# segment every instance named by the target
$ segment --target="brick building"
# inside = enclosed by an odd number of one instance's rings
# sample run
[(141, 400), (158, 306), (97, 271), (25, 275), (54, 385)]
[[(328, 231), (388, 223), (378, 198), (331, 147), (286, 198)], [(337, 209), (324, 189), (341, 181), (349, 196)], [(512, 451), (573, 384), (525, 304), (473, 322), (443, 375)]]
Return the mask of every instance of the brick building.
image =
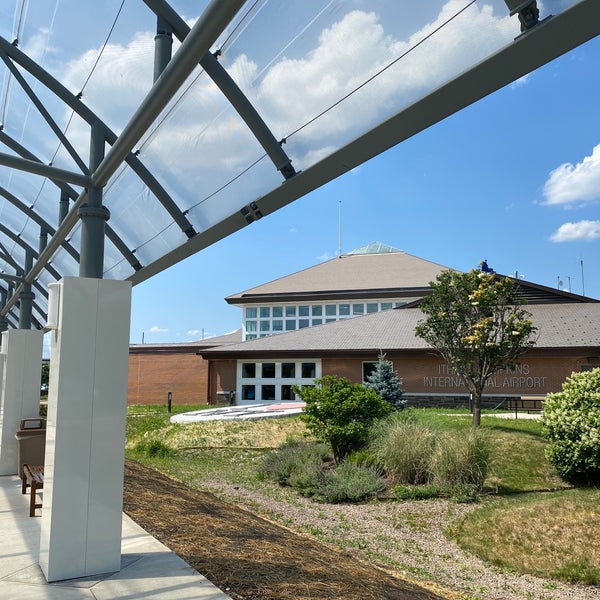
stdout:
[[(414, 305), (431, 291), (429, 283), (449, 268), (376, 243), (301, 271), (228, 297), (226, 301), (242, 309), (242, 329), (234, 334), (191, 344), (146, 345), (131, 346), (129, 403), (166, 402), (166, 393), (172, 390), (174, 401), (184, 403), (215, 403), (232, 394), (237, 404), (294, 401), (293, 386), (310, 384), (314, 379), (326, 374), (338, 374), (356, 382), (363, 382), (381, 350), (392, 360), (411, 402), (418, 405), (439, 404), (455, 405), (458, 399), (464, 402), (467, 391), (461, 381), (425, 343), (414, 335), (414, 327), (423, 314)], [(563, 381), (571, 372), (600, 365), (600, 303), (593, 299), (519, 280), (519, 292), (526, 300), (539, 334), (536, 346), (527, 353), (513, 371), (499, 374), (490, 380), (486, 393), (488, 404), (497, 404), (507, 397), (540, 395), (559, 390)]]

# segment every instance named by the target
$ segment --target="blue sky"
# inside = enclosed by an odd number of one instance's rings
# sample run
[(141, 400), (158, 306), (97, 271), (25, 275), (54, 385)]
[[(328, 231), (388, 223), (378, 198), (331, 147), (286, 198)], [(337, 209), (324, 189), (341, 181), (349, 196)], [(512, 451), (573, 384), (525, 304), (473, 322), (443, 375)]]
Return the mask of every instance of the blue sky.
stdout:
[(595, 39), (504, 89), (436, 125), (272, 215), (268, 216), (134, 288), (130, 341), (152, 343), (189, 341), (230, 332), (241, 325), (241, 310), (226, 303), (224, 297), (335, 257), (338, 249), (338, 216), (341, 208), (342, 253), (378, 240), (416, 256), (454, 268), (468, 270), (485, 258), (498, 273), (523, 275), (526, 280), (553, 287), (559, 286), (580, 294), (584, 283), (586, 295), (600, 298), (600, 112), (597, 104), (600, 93), (600, 39)]

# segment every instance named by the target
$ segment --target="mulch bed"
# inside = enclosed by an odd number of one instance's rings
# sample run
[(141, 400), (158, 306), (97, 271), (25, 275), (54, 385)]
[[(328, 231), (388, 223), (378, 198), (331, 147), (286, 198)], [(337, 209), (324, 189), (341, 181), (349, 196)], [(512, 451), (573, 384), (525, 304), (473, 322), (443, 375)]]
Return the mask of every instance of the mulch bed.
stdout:
[(125, 466), (124, 511), (142, 527), (235, 600), (372, 600), (435, 600), (443, 597), (337, 551), (221, 500), (213, 494), (196, 490), (128, 459)]

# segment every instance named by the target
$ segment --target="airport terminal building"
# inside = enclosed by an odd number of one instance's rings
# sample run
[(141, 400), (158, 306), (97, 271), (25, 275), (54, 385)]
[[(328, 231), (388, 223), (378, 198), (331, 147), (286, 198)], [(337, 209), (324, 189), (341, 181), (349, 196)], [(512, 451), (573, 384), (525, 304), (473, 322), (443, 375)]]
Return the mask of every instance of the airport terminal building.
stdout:
[[(380, 243), (374, 243), (339, 257), (226, 298), (227, 302), (242, 309), (242, 329), (233, 334), (188, 344), (131, 346), (129, 403), (165, 402), (169, 390), (177, 403), (219, 403), (233, 401), (239, 405), (257, 403), (295, 401), (293, 385), (311, 385), (316, 378), (329, 374), (344, 376), (355, 382), (365, 381), (382, 351), (393, 363), (410, 404), (420, 406), (465, 404), (468, 400), (467, 391), (461, 380), (429, 346), (414, 334), (416, 323), (424, 317), (418, 307), (419, 300), (431, 292), (430, 284), (446, 267), (411, 255)], [(573, 372), (600, 366), (600, 304), (597, 300), (519, 280), (519, 292), (526, 300), (538, 332), (537, 344), (525, 354), (513, 370), (497, 373), (488, 383), (484, 398), (486, 406), (497, 406), (508, 398), (523, 396), (541, 396), (561, 389), (562, 382)]]

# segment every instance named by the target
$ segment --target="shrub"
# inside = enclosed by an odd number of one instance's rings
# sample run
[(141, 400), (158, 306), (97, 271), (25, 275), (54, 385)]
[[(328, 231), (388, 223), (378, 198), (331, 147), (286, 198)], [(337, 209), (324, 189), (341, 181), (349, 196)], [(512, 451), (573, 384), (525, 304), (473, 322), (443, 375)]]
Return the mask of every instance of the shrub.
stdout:
[(366, 387), (373, 390), (383, 399), (388, 402), (397, 410), (403, 410), (406, 406), (406, 400), (401, 385), (401, 381), (398, 377), (397, 373), (393, 368), (393, 362), (385, 359), (386, 355), (382, 353), (379, 356), (374, 370), (367, 379)]
[(473, 496), (473, 490), (481, 490), (489, 468), (491, 451), (491, 445), (485, 432), (477, 429), (466, 431), (441, 433), (431, 458), (430, 467), (431, 477), (434, 484), (453, 488), (461, 496)]
[(325, 476), (315, 492), (315, 498), (329, 503), (358, 502), (366, 500), (375, 496), (386, 487), (380, 473), (376, 468), (364, 465), (355, 464), (350, 462), (344, 462), (332, 470), (325, 472)]
[(325, 444), (318, 444), (294, 441), (288, 441), (278, 449), (270, 452), (266, 455), (259, 470), (261, 475), (273, 480), (280, 484), (296, 488), (305, 495), (310, 495), (322, 476), (323, 462), (330, 456)]
[(397, 498), (403, 500), (424, 500), (438, 497), (442, 494), (438, 487), (431, 484), (423, 485), (406, 485), (400, 484), (393, 487), (393, 491), (396, 497)]
[(403, 413), (396, 413), (374, 425), (371, 430), (369, 448), (383, 468), (399, 482), (407, 484), (418, 484), (427, 483), (429, 479), (429, 465), (435, 446), (435, 437), (430, 429), (403, 417)]
[(600, 367), (587, 372), (574, 373), (564, 382), (561, 392), (548, 394), (544, 405), (543, 424), (543, 435), (550, 443), (546, 450), (546, 456), (561, 477), (571, 483), (589, 485), (600, 485)]
[(303, 386), (294, 390), (306, 404), (301, 418), (306, 422), (307, 427), (315, 437), (330, 444), (336, 461), (340, 463), (350, 452), (364, 447), (368, 439), (368, 431), (373, 422), (389, 414), (393, 409), (391, 405), (382, 399), (377, 393), (358, 384), (354, 384), (345, 378), (329, 375), (314, 381), (316, 386)]

